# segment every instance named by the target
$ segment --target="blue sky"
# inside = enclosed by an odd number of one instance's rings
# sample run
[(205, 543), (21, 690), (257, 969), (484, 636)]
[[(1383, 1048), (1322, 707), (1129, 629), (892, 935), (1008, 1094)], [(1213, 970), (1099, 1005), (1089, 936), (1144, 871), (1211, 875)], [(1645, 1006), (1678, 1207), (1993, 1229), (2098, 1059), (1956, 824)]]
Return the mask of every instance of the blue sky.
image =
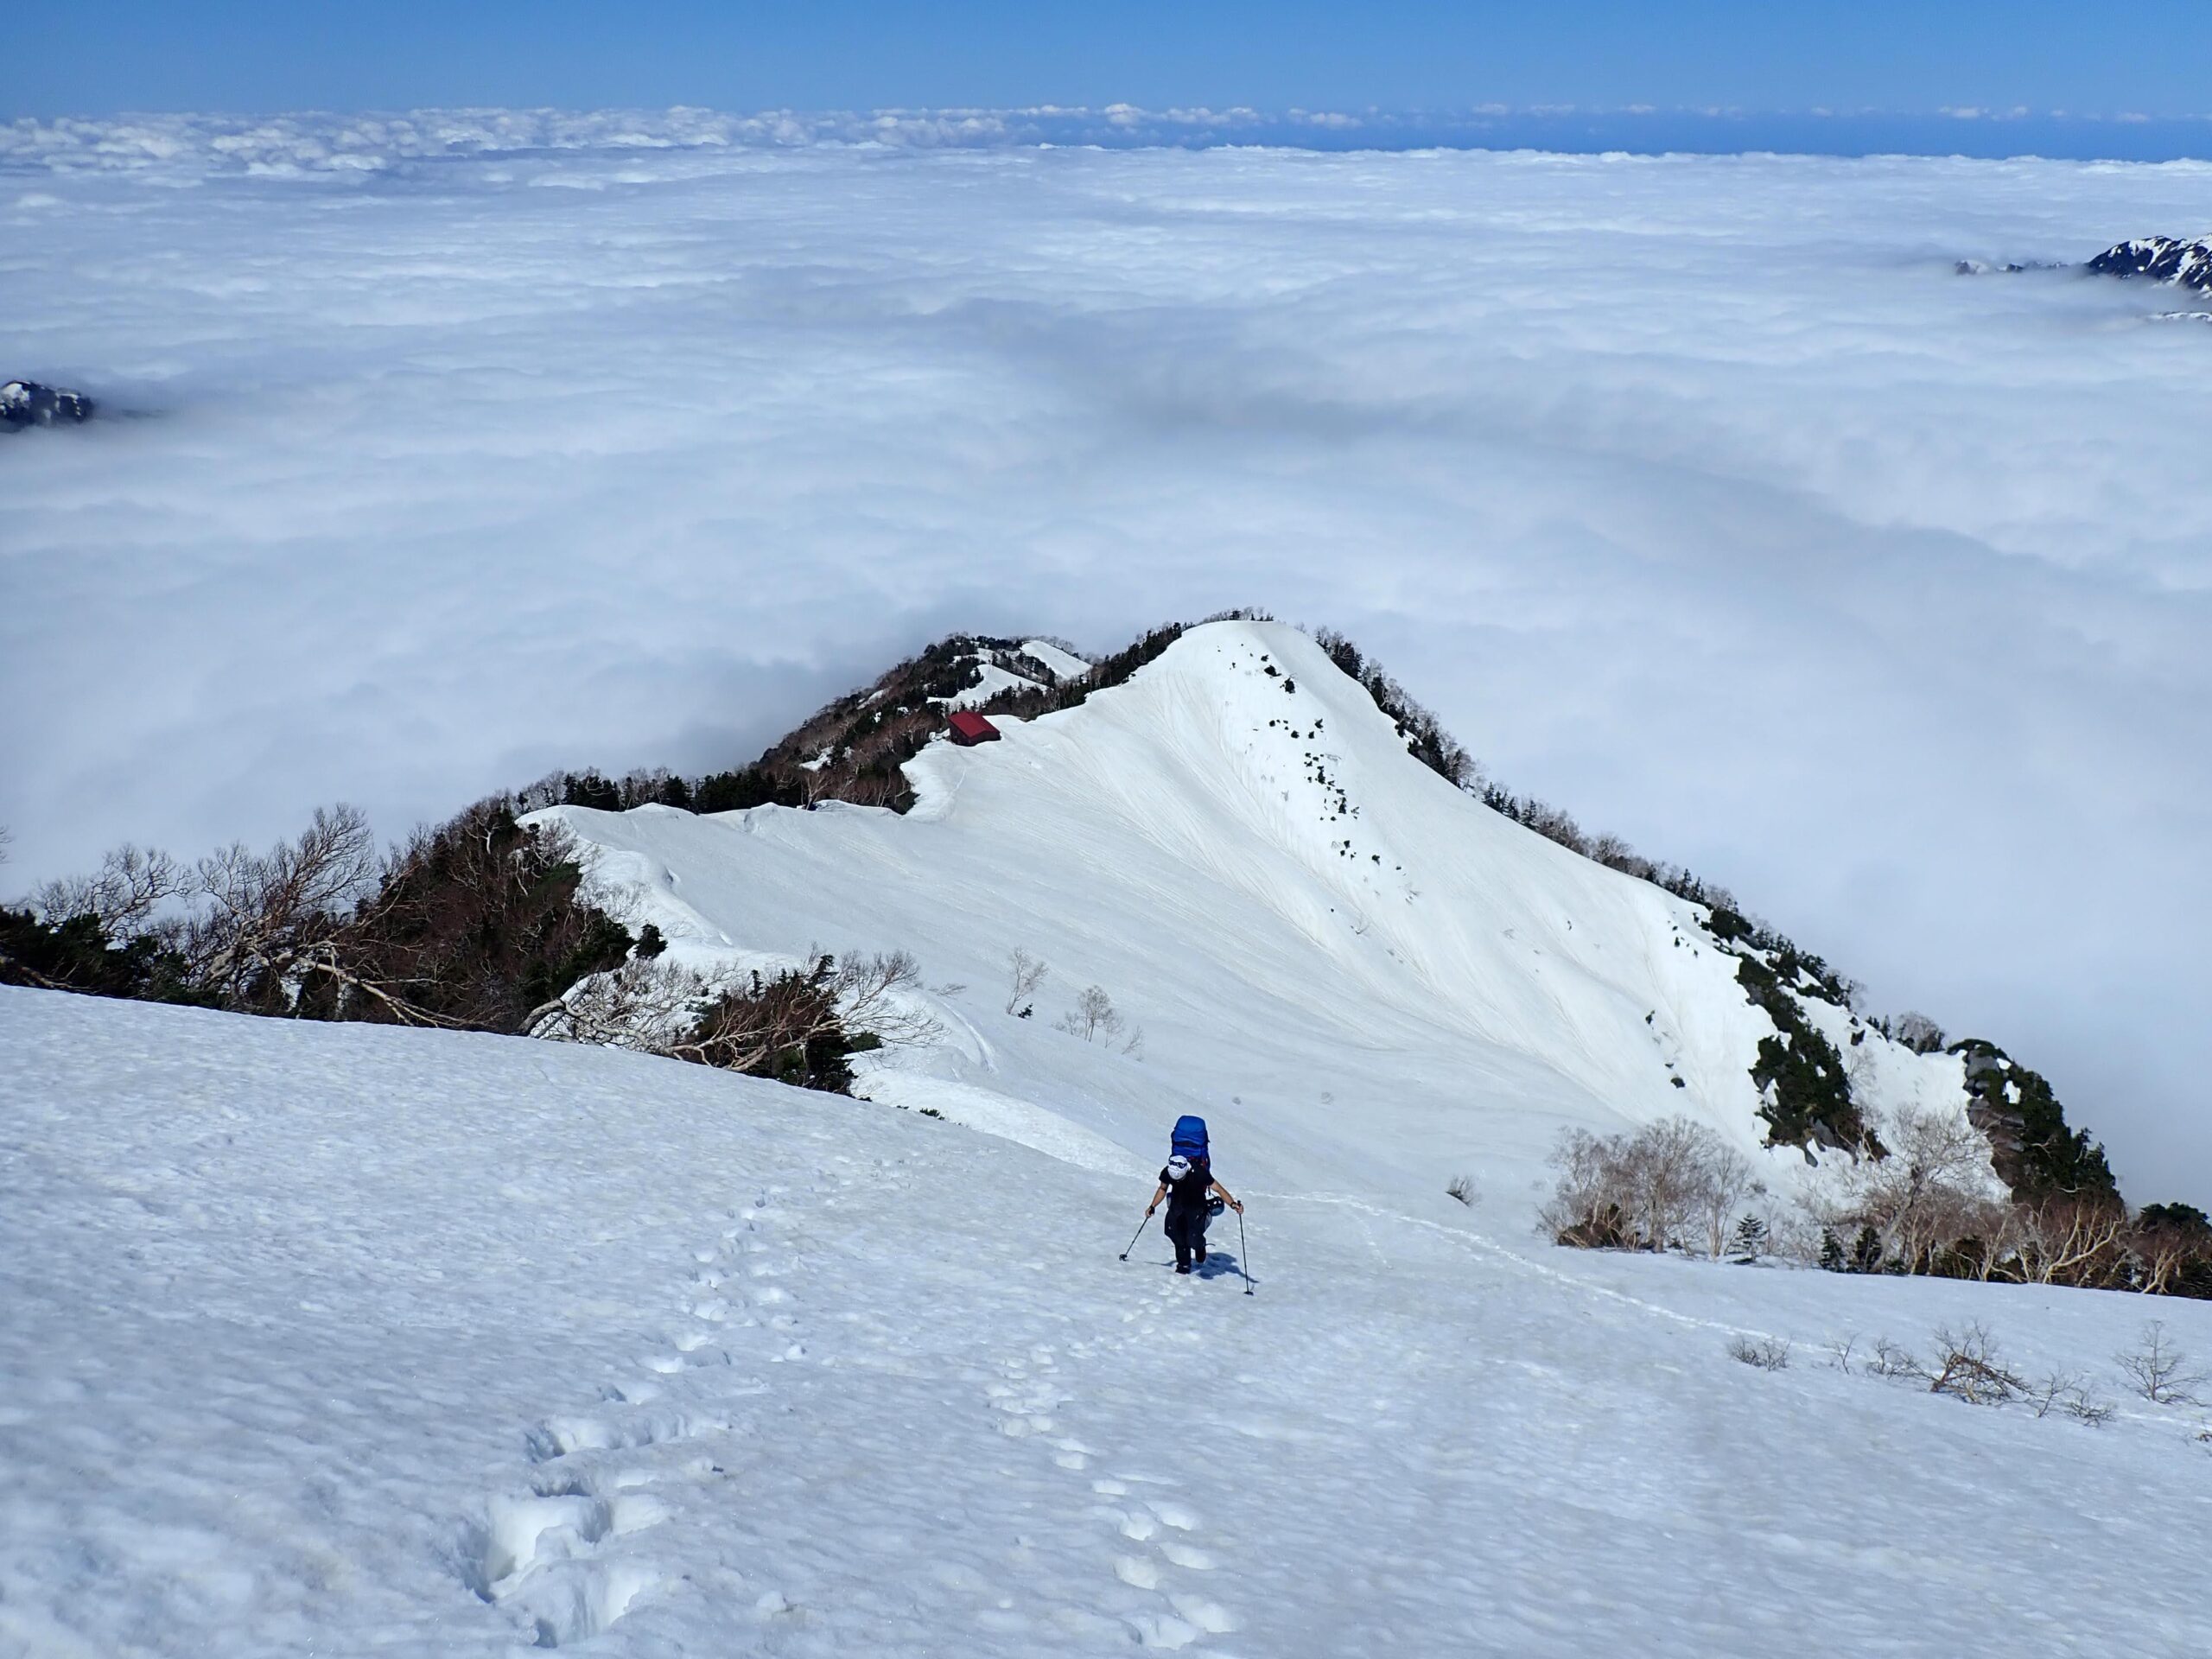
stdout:
[[(323, 5), (248, 0), (177, 6), (174, 0), (77, 0), (0, 10), (0, 112), (12, 117), (190, 110), (383, 109), (468, 105), (812, 109), (1058, 104), (1451, 111), (1573, 105), (1592, 143), (1606, 142), (1586, 112), (1649, 105), (1654, 143), (1677, 143), (1708, 105), (1738, 111), (1699, 147), (1822, 148), (1822, 131), (1837, 134), (1834, 147), (2203, 153), (2212, 142), (2212, 8), (2202, 0), (2139, 0), (2116, 12), (2072, 0), (1887, 0), (1787, 4), (1768, 0), (1556, 0), (1548, 5), (1292, 0), (1064, 6), (946, 0), (924, 6), (852, 0), (774, 5), (654, 0), (620, 6), (558, 0)], [(1961, 108), (2021, 115), (2008, 135), (1958, 137), (1967, 124), (1937, 112)], [(1810, 129), (1802, 118), (1818, 110), (1845, 116)], [(1529, 116), (1540, 140), (1557, 116)]]

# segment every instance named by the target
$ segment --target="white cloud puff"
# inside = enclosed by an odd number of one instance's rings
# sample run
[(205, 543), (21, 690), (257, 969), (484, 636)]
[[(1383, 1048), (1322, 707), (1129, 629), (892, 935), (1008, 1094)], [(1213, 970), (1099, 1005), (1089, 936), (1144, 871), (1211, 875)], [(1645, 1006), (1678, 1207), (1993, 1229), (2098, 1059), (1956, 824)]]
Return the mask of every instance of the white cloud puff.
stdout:
[(1254, 602), (1359, 637), (1511, 782), (1713, 878), (1868, 982), (1878, 1007), (1915, 1006), (2016, 1047), (2105, 1136), (2136, 1196), (2212, 1198), (2202, 1078), (2211, 1071), (2212, 492), (2199, 415), (2212, 333), (2144, 325), (2159, 295), (2054, 271), (1960, 278), (1952, 261), (2075, 261), (2125, 233), (2201, 231), (2209, 167), (1006, 148), (1054, 112), (912, 114), (830, 146), (801, 118), (467, 112), (348, 121), (137, 122), (0, 127), (0, 296), (10, 373), (85, 386), (116, 418), (0, 442), (0, 819), (16, 830), (16, 885), (82, 863), (126, 836), (187, 849), (284, 831), (319, 800), (357, 798), (391, 831), (556, 765), (728, 765), (889, 656), (951, 626), (1053, 631), (1103, 646), (1153, 621)]

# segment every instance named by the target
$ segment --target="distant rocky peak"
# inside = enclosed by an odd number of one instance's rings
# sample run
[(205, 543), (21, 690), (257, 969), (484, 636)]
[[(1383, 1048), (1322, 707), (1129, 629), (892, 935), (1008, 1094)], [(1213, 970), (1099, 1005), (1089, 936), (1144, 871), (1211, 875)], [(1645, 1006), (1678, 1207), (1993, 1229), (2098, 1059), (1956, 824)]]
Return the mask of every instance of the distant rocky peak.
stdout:
[(0, 385), (0, 429), (12, 429), (28, 427), (79, 423), (89, 418), (94, 410), (92, 400), (80, 392), (25, 380), (11, 380)]
[(2212, 236), (2191, 241), (2157, 235), (2119, 243), (2090, 260), (2086, 269), (2094, 273), (2128, 277), (2142, 277), (2192, 290), (2212, 293)]

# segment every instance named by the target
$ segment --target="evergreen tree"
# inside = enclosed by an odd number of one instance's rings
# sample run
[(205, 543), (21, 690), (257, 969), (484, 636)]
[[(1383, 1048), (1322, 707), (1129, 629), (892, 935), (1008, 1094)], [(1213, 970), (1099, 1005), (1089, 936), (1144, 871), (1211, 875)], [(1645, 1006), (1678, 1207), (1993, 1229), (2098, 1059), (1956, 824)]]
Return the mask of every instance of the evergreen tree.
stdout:
[(1764, 1220), (1755, 1215), (1746, 1214), (1738, 1223), (1733, 1236), (1733, 1249), (1738, 1261), (1747, 1263), (1757, 1261), (1764, 1252), (1769, 1239), (1769, 1229)]
[(1873, 1274), (1883, 1270), (1884, 1252), (1879, 1235), (1871, 1224), (1863, 1225), (1853, 1246), (1851, 1255), (1851, 1271), (1861, 1274)]

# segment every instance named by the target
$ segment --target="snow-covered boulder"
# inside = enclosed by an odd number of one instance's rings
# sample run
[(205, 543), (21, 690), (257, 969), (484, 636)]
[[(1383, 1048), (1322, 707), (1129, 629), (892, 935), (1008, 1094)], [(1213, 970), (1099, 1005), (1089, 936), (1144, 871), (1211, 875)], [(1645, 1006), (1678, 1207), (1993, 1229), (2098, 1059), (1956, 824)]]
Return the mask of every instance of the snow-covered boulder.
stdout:
[(25, 380), (11, 380), (0, 386), (0, 429), (11, 430), (28, 427), (79, 423), (92, 416), (94, 408), (92, 399), (79, 392)]
[(2195, 291), (2212, 293), (2212, 236), (2191, 241), (2161, 236), (2132, 239), (2116, 245), (2088, 261), (2087, 270), (2098, 274), (2130, 277), (2139, 276)]

